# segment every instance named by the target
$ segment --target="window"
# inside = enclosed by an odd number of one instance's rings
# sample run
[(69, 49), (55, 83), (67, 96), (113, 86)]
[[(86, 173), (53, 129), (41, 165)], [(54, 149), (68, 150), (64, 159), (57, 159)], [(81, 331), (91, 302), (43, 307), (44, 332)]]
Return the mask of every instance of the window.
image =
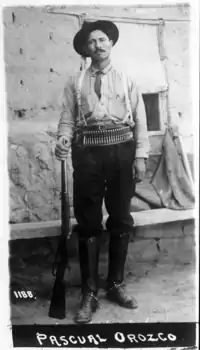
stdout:
[(149, 131), (159, 131), (160, 129), (160, 124), (159, 105), (159, 95), (155, 93), (151, 93), (153, 94), (142, 94), (145, 106), (147, 121), (148, 132)]

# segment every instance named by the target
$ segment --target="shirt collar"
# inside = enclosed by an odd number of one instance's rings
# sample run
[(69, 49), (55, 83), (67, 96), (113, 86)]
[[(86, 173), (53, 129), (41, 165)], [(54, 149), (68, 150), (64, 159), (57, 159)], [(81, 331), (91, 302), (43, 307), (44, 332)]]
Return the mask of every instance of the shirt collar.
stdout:
[(100, 70), (96, 68), (91, 65), (89, 68), (89, 72), (90, 72), (92, 76), (96, 76), (97, 72), (99, 72), (104, 75), (108, 73), (112, 68), (112, 64), (110, 61), (108, 64), (104, 69)]

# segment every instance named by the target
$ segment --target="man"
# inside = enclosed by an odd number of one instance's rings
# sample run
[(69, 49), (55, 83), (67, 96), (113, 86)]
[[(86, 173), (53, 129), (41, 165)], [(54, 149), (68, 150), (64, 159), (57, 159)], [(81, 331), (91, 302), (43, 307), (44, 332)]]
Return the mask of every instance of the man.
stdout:
[(143, 180), (145, 173), (145, 162), (148, 156), (148, 138), (144, 105), (142, 97), (133, 81), (116, 70), (112, 65), (110, 55), (112, 47), (116, 44), (119, 34), (118, 29), (114, 23), (104, 20), (93, 22), (86, 22), (74, 38), (73, 44), (75, 51), (83, 57), (91, 57), (91, 66), (85, 71), (81, 71), (74, 77), (70, 77), (64, 89), (63, 108), (58, 128), (58, 140), (55, 151), (57, 158), (61, 160), (66, 158), (71, 146), (72, 154), (74, 196), (73, 200), (75, 217), (78, 223), (79, 249), (79, 254), (82, 288), (82, 299), (80, 307), (75, 317), (77, 323), (91, 322), (93, 312), (98, 308), (98, 279), (99, 241), (102, 230), (102, 208), (103, 198), (109, 216), (106, 225), (110, 235), (107, 286), (107, 299), (125, 308), (137, 308), (137, 302), (134, 298), (126, 295), (123, 282), (125, 262), (128, 248), (129, 238), (133, 225), (133, 220), (130, 214), (130, 203), (135, 190), (135, 182)]

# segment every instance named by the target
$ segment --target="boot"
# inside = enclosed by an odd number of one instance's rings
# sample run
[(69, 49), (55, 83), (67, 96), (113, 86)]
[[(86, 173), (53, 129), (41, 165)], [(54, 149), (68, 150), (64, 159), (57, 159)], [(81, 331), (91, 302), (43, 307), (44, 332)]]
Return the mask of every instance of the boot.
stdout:
[(137, 301), (133, 297), (129, 296), (125, 293), (123, 282), (124, 278), (124, 269), (127, 253), (129, 241), (129, 233), (124, 233), (119, 236), (115, 236), (111, 234), (109, 246), (109, 269), (107, 281), (107, 299), (125, 308), (133, 309), (138, 307)]
[(81, 304), (79, 309), (75, 317), (75, 323), (89, 323), (92, 319), (92, 313), (95, 312), (98, 306), (97, 291), (98, 293), (98, 274), (99, 252), (99, 238), (93, 237), (87, 239), (79, 239), (79, 258), (81, 277), (81, 289), (82, 295)]

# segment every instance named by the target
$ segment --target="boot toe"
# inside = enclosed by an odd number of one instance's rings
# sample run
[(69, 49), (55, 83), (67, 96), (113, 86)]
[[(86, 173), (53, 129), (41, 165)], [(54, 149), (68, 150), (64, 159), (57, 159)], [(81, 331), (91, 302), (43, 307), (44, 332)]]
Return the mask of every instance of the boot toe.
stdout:
[(138, 304), (136, 299), (134, 297), (126, 295), (123, 289), (121, 288), (114, 288), (107, 292), (107, 298), (108, 300), (118, 304), (119, 305), (125, 308), (131, 309), (135, 309), (138, 308)]
[(87, 323), (91, 322), (92, 318), (92, 313), (93, 312), (89, 313), (86, 314), (84, 310), (79, 310), (75, 316), (74, 320), (76, 324), (77, 323)]
[(122, 301), (121, 306), (126, 307), (124, 308), (134, 309), (138, 308), (138, 304), (135, 298), (128, 296), (127, 295), (126, 300)]

